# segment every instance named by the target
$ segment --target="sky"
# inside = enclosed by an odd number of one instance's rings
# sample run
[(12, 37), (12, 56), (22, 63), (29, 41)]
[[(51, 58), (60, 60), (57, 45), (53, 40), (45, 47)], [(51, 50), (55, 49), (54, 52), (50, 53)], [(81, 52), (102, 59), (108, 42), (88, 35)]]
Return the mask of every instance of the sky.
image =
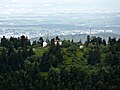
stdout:
[(33, 15), (31, 14), (42, 14), (59, 13), (67, 13), (65, 12), (72, 13), (85, 12), (96, 11), (100, 10), (101, 11), (106, 11), (110, 10), (108, 11), (120, 10), (120, 0), (0, 0), (0, 14), (13, 15), (29, 14)]

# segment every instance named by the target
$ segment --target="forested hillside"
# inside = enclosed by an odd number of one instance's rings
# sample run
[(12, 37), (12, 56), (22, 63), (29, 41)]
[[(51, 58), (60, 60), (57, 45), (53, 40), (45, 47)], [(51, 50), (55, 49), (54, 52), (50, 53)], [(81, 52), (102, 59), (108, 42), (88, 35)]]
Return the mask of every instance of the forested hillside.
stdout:
[[(117, 39), (109, 37), (108, 41), (105, 40), (99, 37), (93, 37), (87, 36), (86, 38), (86, 42), (84, 43), (80, 42), (82, 41), (76, 42), (73, 41), (75, 40), (65, 40), (61, 41), (59, 37), (54, 38), (50, 40), (49, 39), (45, 40), (44, 41), (42, 37), (40, 37), (39, 41), (35, 41), (31, 44), (29, 39), (27, 37), (23, 36), (16, 38), (11, 37), (10, 39), (6, 39), (3, 35), (3, 38), (1, 39), (0, 48), (0, 90), (120, 90), (120, 39), (117, 40)], [(44, 46), (44, 42), (46, 42), (48, 46)]]

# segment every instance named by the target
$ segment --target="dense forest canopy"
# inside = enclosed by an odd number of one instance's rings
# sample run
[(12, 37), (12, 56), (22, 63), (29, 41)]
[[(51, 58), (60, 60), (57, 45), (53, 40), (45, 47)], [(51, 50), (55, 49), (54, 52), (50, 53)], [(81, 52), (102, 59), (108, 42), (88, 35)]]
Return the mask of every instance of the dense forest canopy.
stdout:
[[(82, 43), (81, 40), (78, 42), (74, 42), (74, 40), (63, 40), (62, 42), (58, 36), (50, 40), (49, 39), (45, 40), (41, 37), (40, 36), (39, 41), (35, 41), (31, 44), (29, 39), (27, 37), (23, 36), (22, 36), (18, 38), (11, 37), (10, 39), (5, 38), (5, 36), (1, 39), (0, 48), (0, 90), (119, 90), (120, 88), (120, 39), (116, 40), (116, 38), (111, 38), (110, 36), (107, 42), (106, 40), (99, 37), (91, 37), (88, 35), (85, 43)], [(44, 42), (48, 43), (44, 46)]]

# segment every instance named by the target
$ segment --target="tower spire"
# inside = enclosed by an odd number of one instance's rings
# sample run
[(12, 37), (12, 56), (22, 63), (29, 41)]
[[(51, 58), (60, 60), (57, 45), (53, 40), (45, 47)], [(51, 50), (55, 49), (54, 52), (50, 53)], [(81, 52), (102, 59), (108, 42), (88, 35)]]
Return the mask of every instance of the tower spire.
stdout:
[(90, 25), (90, 37), (92, 33), (92, 27)]

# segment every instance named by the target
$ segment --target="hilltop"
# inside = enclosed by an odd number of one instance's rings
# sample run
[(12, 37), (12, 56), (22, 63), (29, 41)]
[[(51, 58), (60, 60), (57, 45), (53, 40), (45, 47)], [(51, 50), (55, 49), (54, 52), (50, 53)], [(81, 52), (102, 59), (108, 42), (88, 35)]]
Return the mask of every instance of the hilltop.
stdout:
[[(29, 40), (26, 36), (22, 36), (18, 38), (14, 38), (6, 39), (4, 36), (1, 40), (0, 47), (0, 88), (1, 90), (5, 89), (8, 90), (12, 89), (25, 90), (81, 90), (79, 89), (86, 90), (119, 90), (120, 88), (120, 77), (119, 79), (120, 73), (120, 39), (117, 40), (114, 38), (109, 37), (108, 42), (106, 42), (106, 40), (99, 37), (95, 37), (91, 38), (90, 36), (87, 36), (86, 41), (85, 43), (79, 42), (74, 42), (74, 40), (61, 40), (58, 36), (50, 40), (47, 40), (47, 46), (43, 48), (44, 41), (42, 37), (39, 38), (39, 41), (34, 41), (32, 45)], [(59, 43), (62, 42), (61, 44)]]

